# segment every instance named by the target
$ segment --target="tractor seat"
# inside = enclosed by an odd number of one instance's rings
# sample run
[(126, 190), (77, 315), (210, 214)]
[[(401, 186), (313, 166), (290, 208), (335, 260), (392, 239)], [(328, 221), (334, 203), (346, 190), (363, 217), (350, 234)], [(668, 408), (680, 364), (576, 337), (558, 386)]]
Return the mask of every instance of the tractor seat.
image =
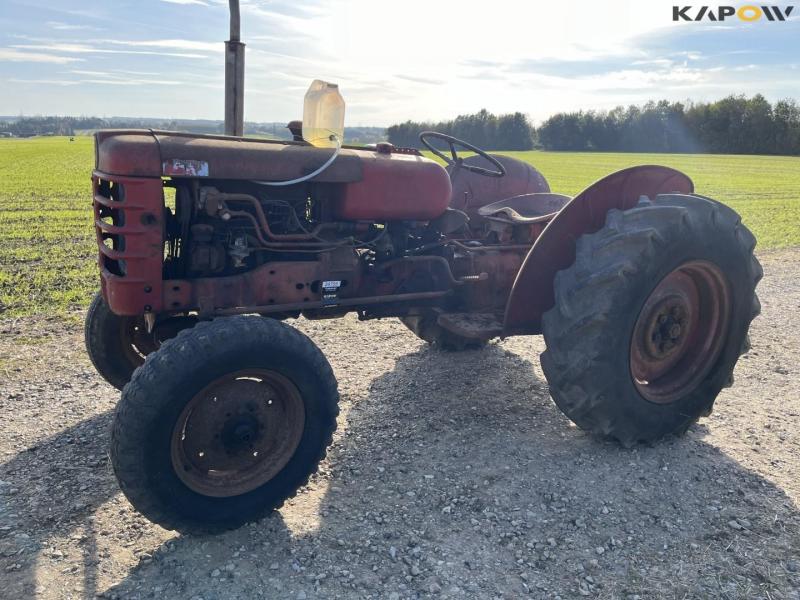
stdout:
[(531, 193), (512, 197), (489, 204), (479, 208), (478, 214), (488, 219), (515, 224), (532, 224), (551, 220), (572, 198), (566, 195), (551, 193)]

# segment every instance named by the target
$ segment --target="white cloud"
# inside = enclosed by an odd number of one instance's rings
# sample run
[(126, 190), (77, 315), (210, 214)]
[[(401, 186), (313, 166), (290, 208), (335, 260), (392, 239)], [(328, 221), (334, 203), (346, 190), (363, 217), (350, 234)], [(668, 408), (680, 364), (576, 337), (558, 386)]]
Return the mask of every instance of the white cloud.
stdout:
[(116, 70), (112, 72), (106, 71), (100, 71), (77, 69), (71, 69), (70, 73), (82, 75), (113, 78), (124, 78), (129, 75), (144, 76), (157, 76), (161, 75), (160, 73), (149, 71)]
[(78, 85), (82, 82), (73, 80), (38, 79), (28, 79), (12, 78), (8, 80), (10, 83), (27, 84), (47, 85), (64, 86), (71, 86)]
[(208, 42), (180, 39), (140, 40), (122, 40), (110, 39), (108, 40), (98, 40), (98, 43), (120, 45), (135, 47), (166, 48), (171, 49), (216, 52), (222, 52), (224, 48), (223, 42)]
[(86, 25), (81, 25), (69, 24), (57, 21), (49, 21), (45, 24), (52, 29), (60, 31), (88, 30), (92, 30), (97, 28)]
[(173, 4), (184, 5), (193, 5), (208, 6), (208, 4), (202, 0), (162, 0), (160, 1)]
[(155, 85), (164, 86), (169, 86), (184, 85), (184, 82), (175, 80), (161, 79), (82, 79), (78, 83), (87, 84), (114, 85), (123, 86)]
[(167, 57), (173, 57), (195, 59), (208, 59), (208, 55), (191, 53), (180, 53), (156, 51), (136, 50), (123, 50), (103, 48), (86, 44), (64, 43), (48, 43), (44, 44), (20, 44), (12, 45), (12, 48), (31, 50), (44, 50), (49, 51), (82, 54), (116, 54), (139, 55), (149, 55)]
[(64, 64), (84, 60), (79, 58), (71, 57), (35, 52), (22, 52), (16, 49), (6, 48), (0, 48), (0, 62), (6, 61), (15, 62), (30, 62), (41, 63)]
[[(115, 79), (103, 77), (103, 73), (99, 73), (100, 77), (72, 79), (33, 79), (15, 78), (9, 79), (9, 82), (21, 84), (52, 85), (64, 86), (87, 85), (118, 86), (180, 86), (193, 85), (192, 82), (174, 80), (156, 79)], [(196, 87), (207, 87), (204, 85), (200, 84)]]

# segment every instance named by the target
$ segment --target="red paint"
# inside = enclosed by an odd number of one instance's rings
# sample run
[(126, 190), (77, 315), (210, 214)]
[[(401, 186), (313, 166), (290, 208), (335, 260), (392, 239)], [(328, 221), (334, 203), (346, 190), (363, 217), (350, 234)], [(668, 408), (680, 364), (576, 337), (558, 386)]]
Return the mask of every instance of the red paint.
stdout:
[(541, 332), (541, 316), (554, 305), (554, 281), (556, 273), (572, 265), (575, 259), (576, 241), (582, 235), (595, 232), (602, 228), (609, 210), (614, 209), (626, 210), (635, 206), (641, 196), (645, 195), (653, 199), (660, 193), (692, 193), (694, 189), (692, 181), (684, 174), (671, 168), (645, 165), (624, 169), (595, 182), (565, 206), (549, 224), (538, 238), (529, 252), (512, 288), (506, 308), (504, 330), (504, 335), (533, 334)]
[[(193, 177), (192, 172), (175, 172), (170, 166), (176, 164), (204, 165), (204, 176), (220, 179), (282, 181), (301, 177), (315, 170), (329, 159), (333, 150), (317, 148), (299, 142), (263, 140), (145, 130), (110, 130), (96, 133), (96, 168), (110, 175), (150, 177), (170, 176)], [(330, 167), (311, 181), (339, 183), (357, 181), (361, 178), (361, 158), (371, 156), (373, 152), (345, 147)]]
[(404, 220), (429, 220), (440, 216), (448, 207), (451, 195), (450, 179), (445, 169), (433, 161), (420, 156), (359, 152), (362, 157), (363, 178), (357, 182), (346, 184), (340, 197), (333, 202), (333, 212), (336, 218), (344, 220), (372, 220), (381, 221)]
[[(550, 188), (544, 177), (530, 164), (508, 156), (491, 154), (507, 169), (504, 177), (488, 177), (465, 170), (448, 167), (448, 171), (451, 173), (453, 189), (451, 207), (466, 212), (471, 218), (478, 217), (478, 209), (488, 204), (524, 194), (549, 192)], [(479, 156), (469, 156), (464, 162), (476, 166), (486, 167), (490, 164)]]

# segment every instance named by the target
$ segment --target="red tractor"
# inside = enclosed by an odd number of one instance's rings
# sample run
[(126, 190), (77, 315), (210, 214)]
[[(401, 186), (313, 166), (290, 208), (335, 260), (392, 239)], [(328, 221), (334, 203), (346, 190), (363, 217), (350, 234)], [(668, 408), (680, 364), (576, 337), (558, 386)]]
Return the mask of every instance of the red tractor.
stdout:
[(555, 403), (579, 427), (627, 446), (683, 432), (700, 416), (708, 415), (720, 390), (730, 384), (735, 363), (748, 346), (748, 327), (760, 308), (754, 289), (763, 272), (753, 253), (755, 239), (731, 208), (696, 193), (688, 176), (664, 166), (638, 166), (611, 174), (572, 198), (551, 192), (542, 174), (519, 160), (485, 152), (450, 136), (427, 131), (420, 140), (448, 164), (446, 169), (412, 149), (384, 145), (319, 149), (299, 140), (287, 142), (134, 130), (97, 133), (93, 190), (102, 292), (94, 299), (86, 320), (86, 347), (99, 373), (122, 391), (113, 426), (111, 460), (123, 492), (139, 511), (163, 527), (185, 531), (230, 529), (276, 509), (314, 474), (336, 428), (338, 385), (327, 360), (311, 340), (283, 320), (292, 318), (329, 319), (355, 312), (360, 320), (398, 318), (418, 337), (445, 350), (477, 349), (496, 337), (543, 334), (547, 348), (540, 358)]

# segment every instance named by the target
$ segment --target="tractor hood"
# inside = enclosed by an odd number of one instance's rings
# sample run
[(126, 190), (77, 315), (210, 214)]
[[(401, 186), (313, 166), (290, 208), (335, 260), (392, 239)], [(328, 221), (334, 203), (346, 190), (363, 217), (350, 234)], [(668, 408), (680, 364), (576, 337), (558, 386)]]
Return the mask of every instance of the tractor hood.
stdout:
[[(332, 149), (315, 148), (303, 142), (278, 141), (148, 130), (107, 130), (96, 133), (96, 169), (109, 175), (144, 177), (207, 177), (217, 179), (240, 179), (282, 181), (301, 177), (317, 168), (331, 156)], [(313, 181), (323, 182), (354, 182), (362, 179), (362, 159), (377, 153), (366, 150), (343, 148), (335, 161)]]
[[(279, 182), (297, 179), (315, 171), (327, 161), (335, 150), (330, 148), (316, 148), (304, 142), (289, 142), (145, 130), (111, 130), (96, 133), (96, 174), (101, 177), (186, 178), (264, 181)], [(448, 173), (437, 163), (420, 155), (416, 150), (396, 148), (388, 144), (378, 144), (375, 149), (344, 146), (331, 165), (309, 181), (320, 183), (341, 184), (332, 200), (333, 216), (343, 220), (430, 220), (438, 217), (448, 208), (452, 189)]]

